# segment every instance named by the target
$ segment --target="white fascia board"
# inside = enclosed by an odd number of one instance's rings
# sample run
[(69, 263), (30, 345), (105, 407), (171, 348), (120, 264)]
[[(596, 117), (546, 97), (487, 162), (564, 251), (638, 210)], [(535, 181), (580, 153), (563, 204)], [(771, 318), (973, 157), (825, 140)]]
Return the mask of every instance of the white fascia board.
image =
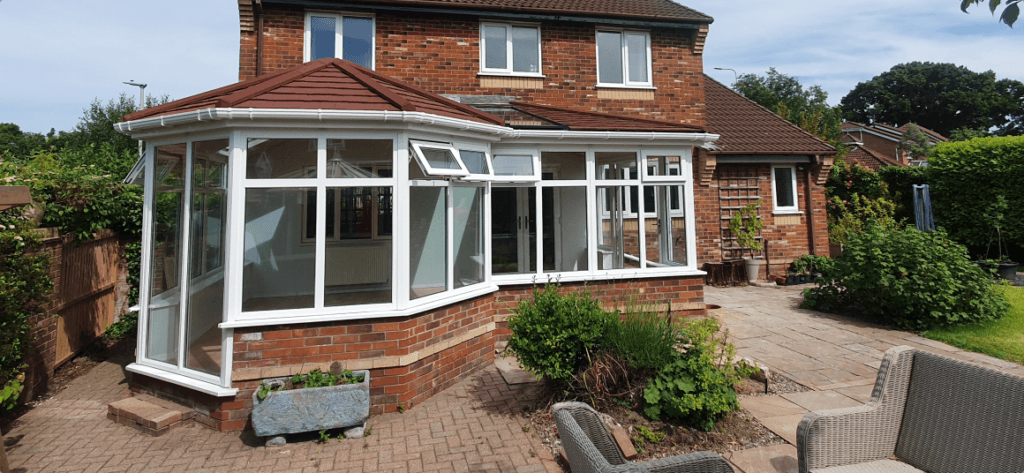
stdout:
[(513, 130), (512, 139), (524, 139), (548, 142), (578, 142), (582, 144), (593, 144), (597, 142), (616, 141), (633, 143), (654, 141), (663, 142), (672, 142), (689, 145), (704, 146), (719, 139), (720, 135), (710, 133), (674, 132), (632, 132), (598, 131), (543, 130)]
[(176, 114), (118, 123), (114, 125), (115, 130), (136, 138), (166, 127), (189, 125), (200, 123), (227, 120), (249, 120), (255, 122), (313, 120), (318, 122), (337, 121), (353, 121), (394, 122), (414, 125), (419, 124), (470, 132), (480, 132), (502, 136), (510, 136), (514, 130), (504, 126), (446, 117), (420, 112), (390, 111), (372, 111), (289, 109), (267, 109), (210, 108), (201, 110), (184, 112)]
[(852, 128), (842, 130), (844, 134), (849, 134), (855, 132), (865, 133), (877, 136), (895, 142), (899, 142), (899, 139), (893, 137), (867, 128)]

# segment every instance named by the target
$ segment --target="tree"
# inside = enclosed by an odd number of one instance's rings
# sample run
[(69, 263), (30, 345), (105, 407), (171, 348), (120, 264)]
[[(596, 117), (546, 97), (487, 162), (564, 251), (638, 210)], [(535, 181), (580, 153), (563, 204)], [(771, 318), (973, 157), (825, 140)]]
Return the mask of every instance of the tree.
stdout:
[(842, 114), (840, 108), (829, 106), (826, 101), (827, 93), (820, 86), (814, 85), (804, 89), (797, 78), (777, 72), (775, 68), (770, 68), (765, 76), (750, 74), (740, 75), (734, 85), (734, 90), (824, 140), (832, 142), (837, 140), (840, 135), (839, 126), (842, 122)]
[(908, 129), (901, 138), (898, 144), (899, 150), (908, 154), (911, 160), (917, 160), (926, 159), (930, 151), (933, 146), (930, 142), (930, 140), (915, 124), (911, 124)]
[(33, 152), (44, 150), (47, 144), (47, 137), (41, 134), (29, 132), (23, 132), (18, 125), (11, 123), (0, 123), (0, 157), (10, 152), (10, 155), (16, 159), (21, 160), (27, 159)]
[(1024, 111), (1024, 84), (1018, 81), (1007, 79), (997, 81), (993, 71), (978, 73), (961, 66), (945, 63), (914, 62), (897, 65), (868, 81), (859, 83), (841, 102), (847, 119), (870, 124), (877, 122), (894, 126), (912, 122), (946, 135), (959, 128), (997, 128), (996, 134), (1011, 133), (1021, 128)]
[(948, 137), (950, 142), (963, 141), (968, 141), (975, 138), (990, 136), (989, 135), (986, 130), (982, 128), (973, 129), (968, 127), (962, 127), (952, 131)]
[[(1006, 0), (1006, 6), (1000, 16), (999, 21), (1005, 23), (1011, 28), (1019, 16), (1020, 12), (1019, 4), (1021, 0)], [(981, 3), (982, 0), (961, 0), (961, 9), (964, 13), (968, 13), (967, 8), (971, 5)], [(994, 15), (996, 8), (1002, 3), (1001, 0), (989, 0), (989, 6), (990, 12)]]

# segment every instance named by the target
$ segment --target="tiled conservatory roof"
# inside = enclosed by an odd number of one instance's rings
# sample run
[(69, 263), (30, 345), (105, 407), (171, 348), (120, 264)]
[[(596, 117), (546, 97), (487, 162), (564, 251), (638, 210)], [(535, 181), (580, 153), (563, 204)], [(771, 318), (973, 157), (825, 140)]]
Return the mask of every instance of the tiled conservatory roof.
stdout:
[(341, 59), (329, 58), (311, 62), (127, 115), (124, 121), (130, 121), (212, 108), (230, 108), (387, 111), (423, 112), (435, 115), (496, 125), (504, 125), (504, 121), (500, 118), (378, 73)]
[(718, 154), (835, 155), (836, 151), (834, 147), (758, 104), (735, 92), (724, 85), (705, 75), (705, 95), (707, 128), (709, 132), (721, 135), (715, 144), (719, 149)]

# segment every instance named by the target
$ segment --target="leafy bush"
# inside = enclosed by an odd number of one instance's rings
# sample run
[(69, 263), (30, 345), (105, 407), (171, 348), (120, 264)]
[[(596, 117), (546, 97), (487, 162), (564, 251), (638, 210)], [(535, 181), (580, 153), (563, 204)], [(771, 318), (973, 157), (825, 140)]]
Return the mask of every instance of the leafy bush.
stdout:
[(136, 332), (138, 324), (138, 312), (128, 312), (121, 315), (118, 320), (109, 326), (104, 333), (104, 337), (110, 340), (119, 340), (131, 333)]
[(835, 267), (827, 277), (820, 279), (818, 287), (804, 290), (805, 305), (829, 312), (857, 312), (900, 327), (925, 328), (939, 325), (995, 319), (1004, 315), (1009, 307), (1005, 297), (998, 292), (990, 275), (969, 261), (965, 247), (953, 241), (941, 229), (931, 233), (923, 233), (913, 228), (894, 230), (870, 224), (862, 234), (851, 234), (843, 253), (834, 258)]
[(603, 337), (610, 318), (588, 291), (560, 293), (560, 284), (550, 282), (542, 289), (534, 288), (531, 299), (520, 301), (513, 309), (513, 315), (508, 318), (509, 329), (513, 332), (506, 349), (517, 356), (522, 366), (537, 376), (546, 376), (563, 387), (567, 386), (573, 376), (587, 366), (591, 355)]
[(837, 197), (833, 197), (827, 203), (826, 208), (828, 216), (829, 240), (831, 244), (843, 244), (847, 242), (849, 233), (858, 234), (863, 232), (865, 227), (870, 222), (891, 229), (899, 229), (903, 224), (895, 219), (895, 205), (884, 198), (871, 199), (855, 193), (847, 200), (841, 200)]
[(38, 253), (40, 238), (33, 232), (31, 223), (21, 216), (19, 208), (0, 212), (0, 315), (0, 387), (12, 382), (25, 367), (23, 359), (29, 347), (31, 326), (28, 321), (31, 316), (40, 312), (52, 287), (52, 281), (49, 275), (49, 254)]
[(802, 255), (795, 260), (792, 264), (793, 271), (799, 274), (804, 274), (816, 272), (826, 275), (830, 273), (834, 268), (834, 264), (831, 258), (825, 256), (811, 255)]
[(887, 199), (896, 205), (894, 217), (897, 221), (914, 221), (913, 190), (913, 185), (923, 185), (929, 183), (927, 173), (929, 168), (917, 166), (913, 167), (886, 166), (879, 169), (878, 174), (887, 187)]
[[(656, 312), (648, 310), (636, 312), (627, 312), (618, 323), (609, 323), (602, 343), (604, 347), (613, 350), (633, 368), (655, 371), (672, 362), (676, 353), (675, 346), (678, 341), (678, 328), (669, 315), (662, 316)], [(615, 318), (619, 318), (619, 313), (612, 313)]]
[(1024, 153), (1024, 136), (977, 138), (967, 141), (942, 143), (935, 147), (933, 156), (929, 161), (929, 177), (936, 223), (950, 229), (950, 236), (963, 244), (982, 247), (993, 242), (993, 228), (984, 215), (996, 202), (997, 196), (1003, 196), (1008, 204), (1002, 238), (1010, 242), (1024, 242)]

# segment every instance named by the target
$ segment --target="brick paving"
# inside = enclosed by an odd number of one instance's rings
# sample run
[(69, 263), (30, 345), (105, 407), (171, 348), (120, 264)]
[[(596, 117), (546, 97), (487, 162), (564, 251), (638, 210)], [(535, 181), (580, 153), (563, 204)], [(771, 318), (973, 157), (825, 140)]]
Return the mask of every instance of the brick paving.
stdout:
[(217, 432), (194, 424), (177, 428), (165, 435), (154, 438), (106, 419), (107, 404), (125, 397), (127, 392), (124, 367), (130, 360), (120, 359), (104, 362), (71, 383), (67, 389), (23, 415), (5, 436), (9, 459), (15, 472), (157, 472), (184, 471), (207, 472), (309, 472), (326, 471), (349, 472), (545, 472), (541, 457), (551, 457), (522, 430), (526, 420), (517, 414), (538, 395), (536, 384), (507, 386), (493, 365), (475, 373), (453, 387), (402, 413), (386, 414), (370, 418), (371, 436), (354, 440), (331, 439), (326, 445), (308, 441), (268, 449), (249, 431), (242, 434)]

